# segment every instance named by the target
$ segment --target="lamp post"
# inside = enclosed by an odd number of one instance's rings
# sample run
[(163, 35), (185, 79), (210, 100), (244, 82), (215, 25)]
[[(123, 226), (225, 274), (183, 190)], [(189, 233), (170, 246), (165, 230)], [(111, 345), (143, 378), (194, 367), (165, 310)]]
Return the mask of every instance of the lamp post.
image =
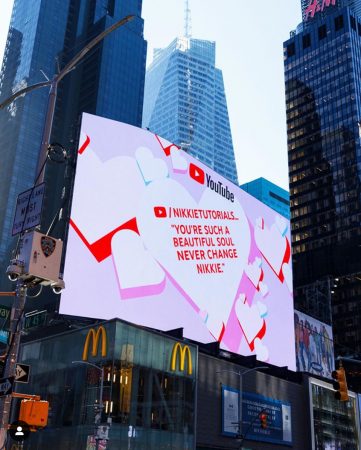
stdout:
[[(135, 15), (128, 15), (123, 18), (109, 27), (94, 38), (77, 53), (65, 66), (62, 70), (55, 74), (51, 80), (37, 83), (19, 90), (5, 100), (0, 105), (0, 109), (3, 109), (19, 97), (31, 92), (39, 88), (50, 86), (49, 96), (38, 161), (37, 173), (35, 175), (35, 179), (34, 184), (40, 183), (44, 181), (44, 170), (52, 128), (54, 114), (57, 94), (58, 83), (71, 71), (76, 68), (76, 65), (83, 59), (85, 55), (108, 35), (118, 28), (134, 19)], [(19, 277), (17, 283), (15, 295), (11, 313), (11, 322), (10, 326), (11, 334), (11, 343), (8, 350), (7, 359), (4, 376), (7, 377), (15, 375), (15, 367), (18, 357), (20, 343), (21, 321), (26, 302), (27, 284)], [(7, 396), (2, 403), (2, 407), (0, 413), (1, 417), (0, 438), (0, 446), (3, 445), (6, 436), (11, 404), (11, 397)]]
[(239, 378), (239, 386), (238, 407), (238, 432), (241, 439), (243, 438), (242, 433), (242, 408), (243, 400), (242, 402), (243, 390), (243, 376), (251, 372), (259, 370), (267, 370), (270, 368), (267, 366), (259, 366), (253, 368), (247, 369), (243, 371), (235, 371), (226, 369), (218, 371), (216, 372), (219, 373), (226, 372), (236, 374)]
[(109, 34), (121, 26), (124, 25), (134, 19), (135, 15), (128, 15), (109, 27), (94, 38), (77, 53), (65, 66), (60, 72), (55, 74), (52, 79), (29, 86), (16, 92), (6, 100), (0, 104), (0, 109), (4, 108), (11, 103), (17, 98), (41, 87), (50, 86), (48, 102), (40, 150), (38, 161), (37, 174), (36, 180), (40, 183), (44, 181), (44, 168), (51, 134), (57, 94), (58, 83), (71, 71), (76, 68), (77, 63), (84, 58), (85, 55)]
[(99, 422), (98, 418), (98, 414), (102, 415), (101, 414), (103, 409), (103, 396), (104, 374), (104, 367), (102, 366), (97, 366), (96, 364), (90, 363), (86, 361), (72, 361), (72, 364), (82, 364), (87, 365), (93, 367), (97, 369), (101, 372), (100, 386), (99, 397), (98, 410), (95, 415), (95, 421), (94, 419), (95, 429), (95, 434), (96, 450), (98, 450), (99, 446), (99, 440), (97, 431), (98, 429)]

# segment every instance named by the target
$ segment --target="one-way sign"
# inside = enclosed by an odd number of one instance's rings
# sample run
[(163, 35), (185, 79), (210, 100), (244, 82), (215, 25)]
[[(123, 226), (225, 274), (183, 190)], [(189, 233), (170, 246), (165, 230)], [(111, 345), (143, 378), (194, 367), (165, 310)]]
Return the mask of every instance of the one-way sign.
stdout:
[(15, 381), (18, 382), (23, 383), (27, 383), (29, 382), (30, 370), (30, 366), (25, 364), (21, 364), (17, 363), (16, 365), (15, 372)]
[(0, 397), (3, 396), (5, 396), (11, 394), (13, 386), (14, 381), (14, 377), (6, 377), (8, 378), (4, 378), (0, 379)]
[(18, 195), (12, 231), (12, 236), (34, 227), (40, 224), (43, 200), (45, 191), (45, 183), (42, 183)]

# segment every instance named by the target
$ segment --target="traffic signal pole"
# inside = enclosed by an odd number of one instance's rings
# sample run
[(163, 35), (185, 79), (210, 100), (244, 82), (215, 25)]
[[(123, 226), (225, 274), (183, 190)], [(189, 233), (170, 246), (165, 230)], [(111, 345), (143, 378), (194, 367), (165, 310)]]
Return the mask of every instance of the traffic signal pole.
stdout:
[[(125, 25), (134, 19), (136, 15), (128, 15), (112, 25), (96, 36), (77, 53), (65, 66), (60, 72), (54, 75), (53, 79), (32, 85), (18, 91), (0, 104), (0, 110), (3, 109), (19, 97), (39, 88), (50, 86), (50, 89), (40, 150), (38, 164), (38, 174), (35, 180), (35, 184), (44, 180), (45, 165), (47, 160), (57, 95), (57, 90), (58, 84), (67, 74), (71, 72), (84, 57), (92, 49), (108, 35), (120, 27)], [(10, 343), (6, 359), (4, 377), (14, 376), (20, 345), (21, 321), (25, 305), (27, 289), (26, 282), (19, 276), (16, 287), (16, 293), (12, 307), (10, 327)], [(4, 448), (6, 440), (10, 414), (11, 404), (11, 396), (7, 395), (0, 403), (0, 450)]]
[[(10, 324), (9, 347), (8, 354), (7, 352), (3, 378), (15, 377), (15, 372), (20, 342), (22, 323), (22, 318), (26, 301), (27, 289), (26, 285), (20, 277), (17, 282), (13, 305), (11, 312)], [(2, 449), (5, 445), (10, 415), (12, 397), (10, 393), (1, 399), (0, 408), (1, 425), (0, 432), (0, 449)]]

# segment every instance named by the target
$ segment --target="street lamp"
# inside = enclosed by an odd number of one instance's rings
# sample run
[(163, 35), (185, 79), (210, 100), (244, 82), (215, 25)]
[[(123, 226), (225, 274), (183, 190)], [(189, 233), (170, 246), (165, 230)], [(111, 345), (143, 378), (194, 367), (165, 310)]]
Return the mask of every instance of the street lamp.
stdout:
[[(57, 92), (58, 83), (71, 71), (76, 68), (79, 61), (83, 59), (85, 55), (108, 35), (118, 28), (134, 19), (135, 15), (128, 15), (112, 25), (94, 38), (77, 53), (65, 66), (60, 72), (54, 75), (52, 79), (29, 86), (19, 90), (0, 104), (0, 109), (3, 109), (19, 97), (39, 88), (47, 86), (50, 86), (48, 102), (38, 162), (37, 172), (35, 176), (34, 184), (41, 183), (44, 181), (44, 171), (52, 128)], [(19, 277), (17, 283), (11, 314), (10, 326), (11, 334), (11, 340), (6, 359), (7, 360), (4, 372), (4, 377), (9, 377), (15, 375), (15, 368), (18, 357), (20, 344), (21, 322), (22, 317), (25, 306), (28, 286), (26, 282)], [(10, 412), (11, 398), (7, 395), (3, 402), (3, 408), (0, 408), (1, 421), (0, 434), (0, 447), (4, 441), (7, 430)]]
[(86, 54), (109, 34), (121, 26), (124, 25), (134, 19), (135, 15), (128, 15), (109, 27), (90, 41), (90, 42), (71, 59), (60, 72), (54, 75), (52, 79), (29, 86), (26, 87), (16, 92), (6, 100), (0, 104), (0, 110), (12, 103), (17, 98), (41, 87), (50, 86), (50, 89), (46, 114), (38, 162), (37, 174), (39, 183), (43, 182), (44, 178), (44, 169), (51, 133), (57, 95), (57, 91), (58, 83), (71, 71), (76, 68), (76, 64), (83, 59)]
[[(99, 404), (97, 414), (96, 412), (94, 423), (95, 421), (95, 434), (96, 450), (98, 450), (99, 446), (99, 439), (97, 431), (101, 418), (101, 414), (103, 410), (103, 396), (104, 374), (104, 367), (85, 361), (79, 361), (81, 360), (77, 361), (72, 361), (72, 364), (83, 364), (98, 369), (101, 373), (100, 385), (99, 400)], [(98, 413), (99, 415), (100, 413), (100, 421), (99, 418)]]
[(270, 368), (267, 366), (260, 366), (248, 369), (247, 369), (243, 371), (236, 371), (225, 369), (216, 372), (216, 373), (220, 373), (225, 372), (236, 374), (239, 378), (239, 386), (238, 407), (238, 429), (239, 435), (242, 439), (243, 438), (242, 433), (242, 408), (243, 400), (242, 402), (243, 390), (243, 376), (251, 372), (259, 370), (267, 370)]

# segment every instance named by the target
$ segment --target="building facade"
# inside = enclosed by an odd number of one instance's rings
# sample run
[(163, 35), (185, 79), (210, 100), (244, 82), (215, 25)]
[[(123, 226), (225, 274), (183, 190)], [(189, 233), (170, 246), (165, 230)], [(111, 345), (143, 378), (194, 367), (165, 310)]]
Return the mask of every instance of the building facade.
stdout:
[[(173, 338), (116, 320), (112, 320), (97, 325), (31, 341), (22, 345), (21, 360), (31, 366), (31, 377), (29, 385), (17, 385), (17, 392), (36, 393), (49, 402), (50, 410), (47, 428), (42, 431), (31, 434), (26, 443), (28, 449), (50, 448), (57, 449), (76, 449), (85, 448), (94, 441), (94, 436), (99, 427), (107, 427), (109, 440), (106, 449), (135, 448), (142, 450), (164, 450), (169, 448), (180, 450), (195, 448), (196, 390), (198, 351), (196, 346)], [(101, 395), (101, 369), (105, 372), (102, 389), (103, 412), (101, 417), (96, 417)], [(17, 417), (19, 405), (14, 399), (13, 415)]]
[(237, 184), (237, 173), (222, 73), (215, 65), (215, 56), (216, 44), (213, 42), (185, 37), (181, 37), (174, 40), (167, 48), (154, 50), (154, 60), (146, 71), (143, 117), (143, 126), (179, 146), (226, 178)]
[(331, 14), (338, 8), (347, 6), (351, 7), (354, 11), (356, 15), (361, 15), (361, 4), (360, 0), (301, 0), (302, 16), (304, 23), (314, 20), (323, 19), (326, 15)]
[[(15, 0), (0, 78), (0, 100), (5, 100), (20, 88), (44, 81), (44, 74), (51, 79), (59, 66), (60, 69), (95, 36), (128, 14), (134, 14), (135, 18), (131, 22), (115, 31), (94, 48), (59, 85), (57, 101), (51, 142), (58, 142), (68, 151), (68, 164), (47, 164), (47, 182), (42, 226), (47, 229), (58, 211), (60, 205), (64, 207), (69, 203), (73, 161), (75, 153), (80, 113), (84, 111), (140, 126), (142, 119), (146, 49), (146, 43), (143, 36), (143, 21), (141, 17), (142, 0), (131, 0), (124, 2), (117, 0), (57, 0), (50, 2), (39, 0), (33, 2), (30, 9), (27, 0)], [(13, 243), (11, 232), (15, 203), (18, 194), (30, 188), (34, 184), (48, 96), (48, 87), (34, 91), (16, 100), (0, 113), (0, 143), (1, 151), (0, 180), (0, 262), (6, 266)], [(64, 237), (66, 211), (64, 211), (62, 226), (55, 229), (56, 237)]]
[(254, 197), (288, 219), (290, 218), (289, 196), (289, 192), (285, 190), (271, 182), (262, 177), (243, 184), (240, 187)]
[[(198, 344), (182, 339), (182, 329), (161, 333), (115, 319), (82, 328), (56, 327), (40, 330), (39, 334), (22, 343), (19, 361), (30, 367), (29, 384), (17, 383), (14, 387), (14, 392), (38, 395), (49, 403), (48, 426), (26, 438), (25, 445), (28, 450), (48, 448), (56, 450), (95, 449), (95, 434), (100, 430), (99, 437), (108, 438), (106, 443), (100, 438), (99, 448), (150, 450), (228, 450), (232, 449), (275, 450), (280, 448), (323, 450), (337, 444), (341, 448), (359, 449), (359, 409), (356, 395), (350, 391), (350, 402), (335, 401), (332, 385), (321, 378), (311, 378), (306, 374), (297, 373), (265, 363), (257, 362), (254, 357), (244, 357), (218, 349), (220, 344)], [(20, 399), (13, 399), (11, 420), (16, 420), (19, 412)], [(240, 403), (242, 408), (241, 429), (238, 408)], [(99, 415), (99, 406), (103, 402), (103, 413)]]
[(361, 106), (361, 21), (352, 8), (335, 8), (323, 18), (314, 21), (301, 31), (293, 35), (284, 45), (289, 171), (295, 303), (297, 309), (333, 326), (336, 354), (361, 354), (361, 333), (358, 325), (361, 319), (361, 162), (360, 128)]

